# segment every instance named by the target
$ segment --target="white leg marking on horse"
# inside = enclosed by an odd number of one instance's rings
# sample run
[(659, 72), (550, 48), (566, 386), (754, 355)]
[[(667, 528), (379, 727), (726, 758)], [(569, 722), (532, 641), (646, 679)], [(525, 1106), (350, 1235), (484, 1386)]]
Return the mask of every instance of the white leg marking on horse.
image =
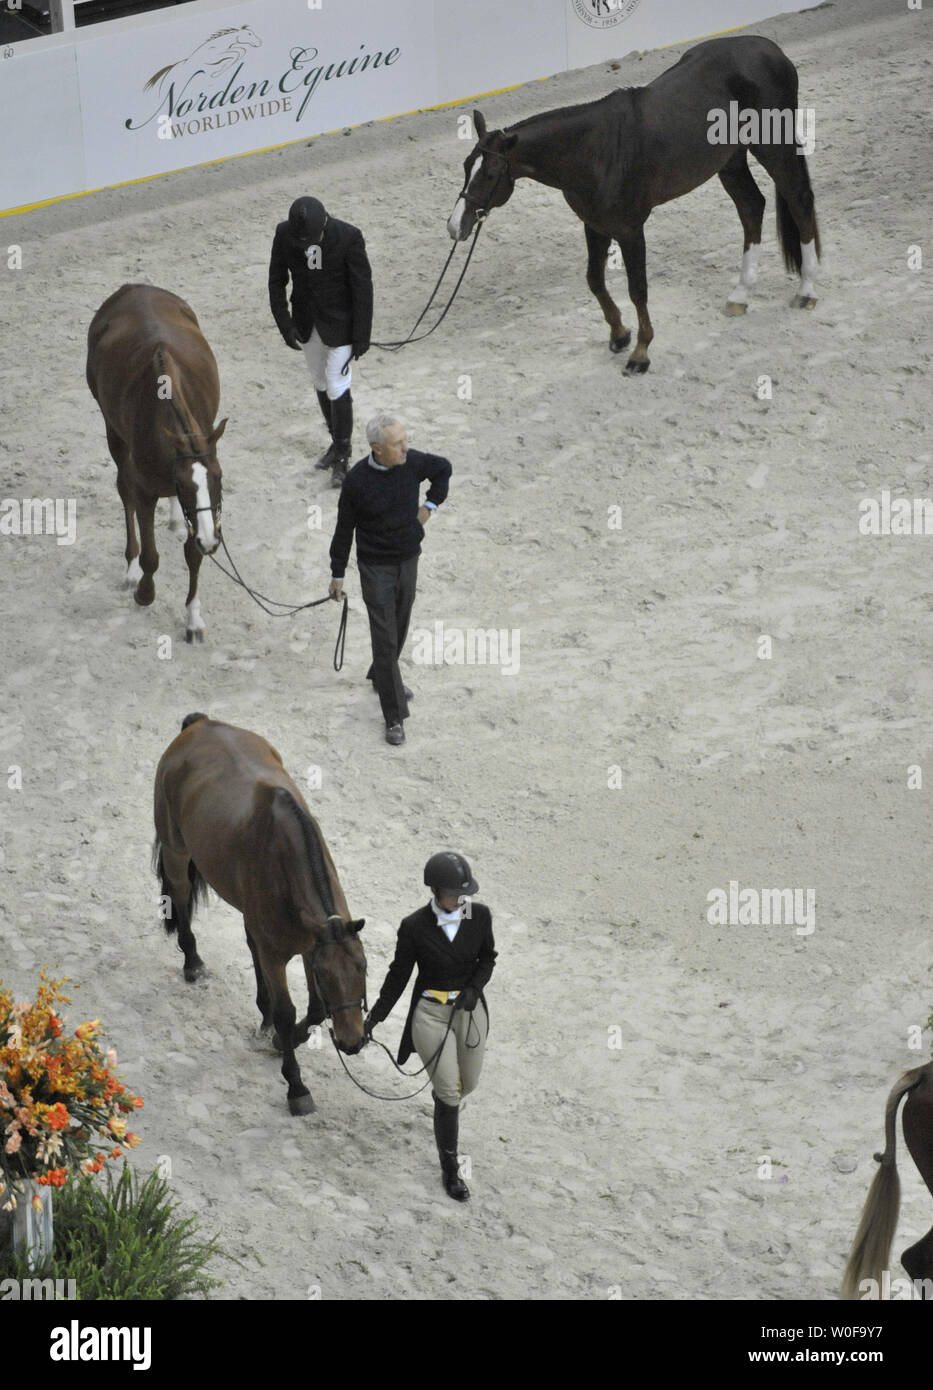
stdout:
[(205, 465), (195, 462), (192, 466), (192, 474), (196, 489), (197, 523), (197, 535), (203, 549), (208, 553), (217, 547), (218, 542), (215, 536), (208, 484), (208, 475)]
[(757, 267), (760, 249), (760, 245), (751, 245), (748, 250), (743, 254), (741, 268), (738, 281), (728, 297), (727, 302), (737, 304), (748, 304), (748, 292), (755, 284), (758, 278)]
[(170, 502), (169, 529), (172, 532), (185, 532), (186, 528), (183, 514), (180, 503), (177, 497), (171, 497)]
[(818, 264), (814, 241), (801, 244), (801, 255), (802, 259), (799, 295), (800, 299), (808, 299), (815, 298), (815, 281)]
[(125, 579), (126, 584), (135, 586), (143, 576), (143, 572), (138, 557), (134, 557), (128, 564)]
[(205, 630), (205, 625), (201, 618), (200, 601), (196, 595), (186, 607), (186, 632), (198, 632)]
[[(459, 238), (463, 216), (466, 206), (465, 199), (461, 196), (456, 203), (447, 225), (450, 236), (455, 239)], [(482, 164), (482, 155), (478, 155), (474, 163), (464, 191), (468, 191), (471, 184)]]

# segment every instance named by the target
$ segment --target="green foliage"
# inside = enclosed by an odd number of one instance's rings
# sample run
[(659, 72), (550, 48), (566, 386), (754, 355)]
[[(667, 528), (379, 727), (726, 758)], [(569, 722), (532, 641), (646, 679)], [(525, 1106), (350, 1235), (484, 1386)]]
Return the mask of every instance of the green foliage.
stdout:
[(107, 1169), (105, 1187), (92, 1177), (74, 1180), (54, 1194), (54, 1254), (43, 1267), (28, 1271), (24, 1259), (9, 1257), (0, 1264), (0, 1277), (74, 1279), (77, 1297), (83, 1301), (171, 1300), (195, 1294), (204, 1296), (221, 1282), (206, 1274), (206, 1264), (217, 1251), (216, 1238), (205, 1243), (199, 1236), (196, 1218), (177, 1219), (167, 1182), (156, 1171), (143, 1181), (126, 1164), (117, 1178)]

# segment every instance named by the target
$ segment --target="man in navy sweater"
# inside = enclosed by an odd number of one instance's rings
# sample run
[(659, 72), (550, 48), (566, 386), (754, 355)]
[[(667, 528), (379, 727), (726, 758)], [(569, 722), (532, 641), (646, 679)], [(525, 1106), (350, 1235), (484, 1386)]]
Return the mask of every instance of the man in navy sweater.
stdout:
[[(402, 683), (398, 662), (406, 637), (416, 589), (418, 555), (430, 515), (447, 497), (451, 463), (441, 457), (408, 449), (405, 424), (392, 414), (382, 413), (369, 421), (366, 431), (372, 454), (354, 465), (342, 485), (336, 526), (330, 549), (332, 578), (329, 593), (340, 599), (354, 531), (362, 595), (369, 615), (373, 660), (368, 675), (378, 693), (386, 726), (385, 740), (394, 746), (405, 742), (403, 722), (409, 716), (408, 701), (413, 695)], [(420, 484), (428, 479), (432, 485), (420, 506)]]

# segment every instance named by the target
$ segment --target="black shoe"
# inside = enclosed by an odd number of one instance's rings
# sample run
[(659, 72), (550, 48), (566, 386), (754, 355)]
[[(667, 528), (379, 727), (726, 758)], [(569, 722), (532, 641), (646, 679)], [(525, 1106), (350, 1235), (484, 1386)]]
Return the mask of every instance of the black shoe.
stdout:
[(334, 464), (336, 456), (336, 445), (332, 441), (328, 448), (315, 465), (315, 468), (319, 470), (328, 470), (332, 468)]
[(347, 476), (349, 459), (348, 453), (341, 453), (341, 445), (335, 445), (335, 456), (332, 463), (332, 488), (341, 488)]
[(405, 735), (403, 726), (400, 722), (395, 724), (386, 726), (385, 737), (386, 742), (395, 746), (402, 745), (405, 741)]
[(434, 1131), (442, 1170), (444, 1187), (447, 1194), (457, 1201), (466, 1201), (470, 1195), (468, 1187), (460, 1176), (457, 1150), (459, 1107), (446, 1105), (435, 1094), (434, 1098)]

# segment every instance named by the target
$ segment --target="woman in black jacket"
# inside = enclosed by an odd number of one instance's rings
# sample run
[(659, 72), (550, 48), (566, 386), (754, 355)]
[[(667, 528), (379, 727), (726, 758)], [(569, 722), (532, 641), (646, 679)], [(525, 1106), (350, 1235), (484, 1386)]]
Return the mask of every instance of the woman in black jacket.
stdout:
[(485, 905), (468, 901), (479, 890), (466, 860), (460, 854), (445, 852), (433, 855), (425, 866), (424, 881), (433, 891), (432, 901), (401, 921), (395, 954), (378, 999), (366, 1018), (364, 1029), (367, 1037), (388, 1015), (403, 992), (415, 966), (418, 972), (397, 1058), (400, 1065), (416, 1050), (433, 1081), (434, 1127), (445, 1189), (454, 1200), (466, 1200), (470, 1193), (458, 1170), (458, 1120), (461, 1099), (477, 1087), (490, 1019), (483, 991), (491, 976), (496, 958), (490, 911)]

